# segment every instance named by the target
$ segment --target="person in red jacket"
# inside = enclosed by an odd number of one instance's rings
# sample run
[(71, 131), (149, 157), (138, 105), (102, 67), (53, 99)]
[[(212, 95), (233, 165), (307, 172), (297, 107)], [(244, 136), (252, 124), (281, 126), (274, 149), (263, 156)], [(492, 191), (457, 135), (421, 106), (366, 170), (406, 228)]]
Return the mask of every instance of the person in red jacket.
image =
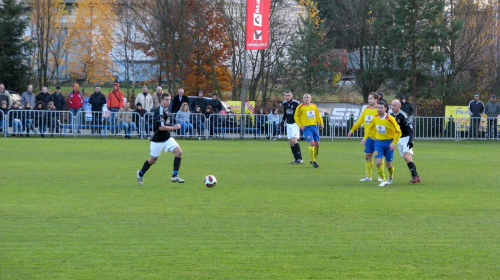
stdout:
[[(78, 114), (82, 109), (84, 104), (84, 100), (83, 96), (79, 91), (79, 86), (77, 83), (73, 83), (73, 90), (69, 95), (67, 99), (67, 104), (72, 114), (73, 119), (69, 120), (72, 128), (73, 126), (73, 120), (77, 118)], [(80, 131), (78, 128), (78, 133), (80, 133)], [(69, 133), (73, 132), (71, 130)]]
[(111, 112), (110, 119), (112, 127), (113, 134), (117, 134), (119, 129), (118, 125), (116, 125), (116, 114), (120, 109), (124, 107), (124, 98), (123, 94), (120, 90), (120, 87), (119, 83), (114, 83), (113, 86), (113, 90), (109, 93), (107, 103), (107, 107), (110, 112)]

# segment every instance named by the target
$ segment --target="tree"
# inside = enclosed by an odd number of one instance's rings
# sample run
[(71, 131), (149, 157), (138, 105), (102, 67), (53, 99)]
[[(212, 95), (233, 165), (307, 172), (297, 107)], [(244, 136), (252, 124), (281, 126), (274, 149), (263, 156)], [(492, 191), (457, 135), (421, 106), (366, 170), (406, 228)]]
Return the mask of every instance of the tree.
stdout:
[(320, 18), (315, 3), (309, 0), (300, 0), (303, 5), (308, 9), (309, 16), (305, 18), (301, 16), (298, 22), (298, 30), (292, 37), (290, 49), (289, 64), (288, 68), (289, 76), (288, 85), (292, 90), (299, 89), (310, 93), (322, 86), (327, 86), (332, 74), (329, 68), (332, 63), (326, 59), (325, 55), (330, 49), (329, 41), (326, 38), (327, 29), (324, 22)]
[[(442, 60), (444, 56), (442, 50), (438, 47), (441, 42), (449, 41), (452, 38), (456, 37), (460, 30), (459, 25), (453, 24), (447, 25), (443, 18), (445, 3), (443, 0), (394, 0), (389, 2), (388, 8), (392, 17), (389, 20), (390, 26), (381, 46), (392, 51), (386, 58), (390, 62), (391, 70), (391, 76), (396, 77), (403, 81), (408, 82), (408, 87), (401, 89), (402, 93), (411, 95), (415, 101), (419, 96), (419, 85), (428, 82), (429, 72), (434, 61)], [(423, 95), (425, 87), (422, 87), (421, 95)]]
[(107, 82), (113, 79), (112, 71), (113, 67), (113, 62), (111, 58), (111, 51), (116, 41), (112, 32), (116, 22), (113, 0), (104, 1), (96, 0), (81, 0), (76, 2), (75, 7), (74, 14), (70, 23), (66, 47), (68, 48), (70, 57), (69, 66), (73, 78), (90, 83), (98, 83)]
[(4, 0), (0, 7), (0, 83), (3, 83), (8, 88), (18, 91), (25, 90), (27, 83), (29, 83), (29, 68), (24, 64), (27, 59), (26, 52), (30, 47), (29, 42), (24, 40), (23, 36), (27, 27), (28, 23), (22, 16), (24, 7), (13, 0)]
[[(49, 71), (50, 65), (59, 66), (61, 59), (62, 48), (61, 48), (64, 35), (62, 31), (62, 19), (66, 12), (64, 11), (65, 3), (59, 0), (39, 0), (39, 1), (30, 1), (31, 17), (31, 30), (33, 39), (35, 43), (36, 65), (39, 88), (49, 83), (51, 79), (48, 75)], [(56, 70), (53, 66), (51, 70)]]
[(318, 1), (318, 7), (321, 12), (320, 15), (324, 19), (329, 31), (327, 35), (328, 40), (334, 40), (336, 48), (342, 48), (348, 50), (350, 64), (348, 66), (356, 77), (356, 86), (362, 95), (365, 103), (370, 93), (378, 90), (387, 78), (382, 60), (384, 49), (379, 47), (381, 37), (387, 28), (384, 21), (379, 20), (387, 15), (381, 0), (344, 0), (326, 1)]

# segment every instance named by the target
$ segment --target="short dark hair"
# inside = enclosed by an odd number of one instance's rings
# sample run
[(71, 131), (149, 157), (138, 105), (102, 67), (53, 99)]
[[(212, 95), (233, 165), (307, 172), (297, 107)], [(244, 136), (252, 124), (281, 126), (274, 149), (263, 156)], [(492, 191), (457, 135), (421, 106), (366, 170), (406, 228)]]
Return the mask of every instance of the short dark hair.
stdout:
[(377, 103), (379, 104), (377, 105), (383, 105), (385, 108), (387, 113), (388, 107), (388, 106), (386, 102), (382, 101), (381, 101)]
[(56, 90), (60, 90), (61, 88), (62, 87), (58, 86), (57, 85)]
[(168, 97), (170, 97), (170, 94), (168, 93), (162, 93), (161, 97), (159, 98), (162, 100)]

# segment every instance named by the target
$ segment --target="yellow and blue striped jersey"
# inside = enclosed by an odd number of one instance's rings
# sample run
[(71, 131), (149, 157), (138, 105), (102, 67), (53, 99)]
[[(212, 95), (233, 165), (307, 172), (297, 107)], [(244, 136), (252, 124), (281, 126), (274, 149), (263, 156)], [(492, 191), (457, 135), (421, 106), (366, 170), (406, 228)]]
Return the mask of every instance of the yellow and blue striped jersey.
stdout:
[(319, 124), (323, 124), (323, 121), (318, 109), (316, 105), (312, 103), (308, 104), (310, 105), (300, 104), (295, 111), (295, 115), (294, 116), (295, 121), (299, 127), (304, 126), (311, 126)]
[[(400, 127), (392, 115), (386, 114), (385, 117), (375, 116), (366, 128), (374, 135), (376, 140), (393, 140), (393, 144), (397, 145), (397, 143), (401, 137), (401, 131)], [(367, 139), (369, 133), (365, 133), (364, 139)]]

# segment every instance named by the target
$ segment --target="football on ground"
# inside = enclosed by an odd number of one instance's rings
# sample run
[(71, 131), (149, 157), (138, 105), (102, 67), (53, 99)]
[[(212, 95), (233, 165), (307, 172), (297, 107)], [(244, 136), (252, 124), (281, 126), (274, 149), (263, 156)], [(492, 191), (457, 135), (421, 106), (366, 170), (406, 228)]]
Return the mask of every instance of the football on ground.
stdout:
[(204, 183), (206, 187), (212, 188), (213, 187), (217, 184), (217, 180), (216, 180), (215, 176), (211, 175), (207, 175), (204, 179)]

